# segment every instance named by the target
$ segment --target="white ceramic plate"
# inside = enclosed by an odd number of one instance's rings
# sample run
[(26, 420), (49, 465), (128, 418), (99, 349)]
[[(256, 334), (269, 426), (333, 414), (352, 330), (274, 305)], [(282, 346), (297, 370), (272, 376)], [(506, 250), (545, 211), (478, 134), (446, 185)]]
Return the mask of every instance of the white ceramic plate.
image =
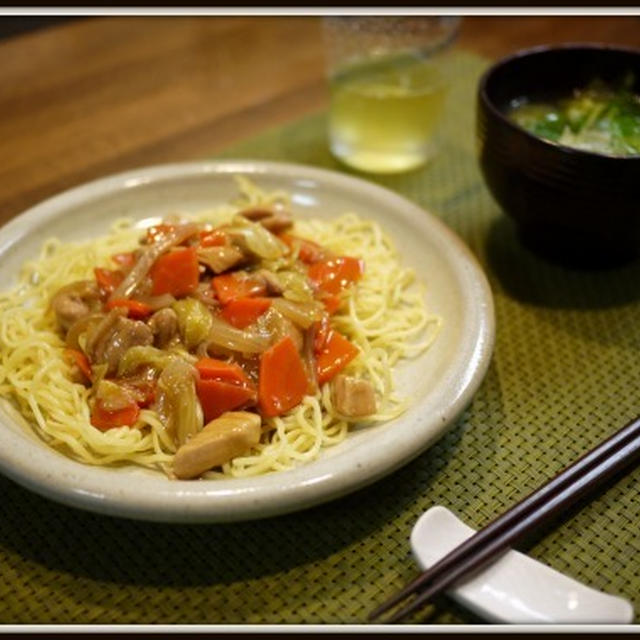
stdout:
[(238, 195), (232, 174), (246, 174), (264, 189), (285, 188), (292, 194), (295, 216), (331, 218), (350, 210), (380, 222), (395, 241), (406, 264), (413, 266), (427, 287), (427, 306), (444, 318), (444, 325), (434, 345), (422, 356), (398, 366), (395, 375), (398, 388), (413, 398), (410, 409), (397, 420), (354, 432), (340, 445), (327, 449), (320, 459), (295, 469), (254, 478), (215, 480), (171, 481), (161, 473), (132, 467), (115, 469), (94, 467), (73, 461), (46, 446), (24, 430), (10, 413), (0, 407), (0, 470), (15, 481), (54, 500), (97, 512), (139, 519), (180, 522), (213, 522), (259, 518), (289, 512), (336, 498), (378, 480), (416, 457), (446, 431), (468, 404), (486, 372), (494, 342), (493, 302), (488, 284), (470, 251), (440, 220), (405, 199), (369, 182), (310, 167), (255, 161), (220, 161), (169, 165), (141, 169), (103, 179), (75, 188), (35, 206), (9, 223), (0, 231), (0, 288), (10, 288), (22, 263), (38, 254), (42, 242), (53, 235), (66, 240), (87, 239), (106, 233), (115, 217), (127, 216), (137, 219), (160, 218), (173, 211), (198, 212)]

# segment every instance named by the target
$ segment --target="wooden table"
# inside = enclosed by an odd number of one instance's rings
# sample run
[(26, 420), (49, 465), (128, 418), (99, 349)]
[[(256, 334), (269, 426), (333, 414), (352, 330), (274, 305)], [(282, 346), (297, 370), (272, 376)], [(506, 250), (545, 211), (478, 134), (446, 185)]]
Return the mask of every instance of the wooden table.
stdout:
[[(0, 224), (39, 201), (59, 191), (103, 175), (144, 165), (203, 157), (264, 129), (327, 106), (320, 17), (215, 16), (211, 17), (112, 17), (83, 19), (8, 38), (0, 43)], [(495, 58), (522, 47), (550, 42), (573, 41), (599, 41), (640, 46), (640, 17), (494, 17), (465, 17), (457, 45)]]

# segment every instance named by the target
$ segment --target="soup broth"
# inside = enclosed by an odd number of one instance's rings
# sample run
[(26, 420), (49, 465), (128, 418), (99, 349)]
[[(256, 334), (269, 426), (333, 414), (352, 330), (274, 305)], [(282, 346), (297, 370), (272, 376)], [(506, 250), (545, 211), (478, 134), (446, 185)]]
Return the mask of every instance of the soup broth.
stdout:
[(544, 102), (529, 101), (525, 99), (514, 100), (510, 106), (509, 117), (514, 122), (536, 136), (571, 147), (594, 152), (619, 156), (640, 155), (640, 97), (631, 90), (633, 78), (628, 78), (622, 87), (614, 88), (596, 79), (585, 88), (577, 89), (568, 97), (554, 101)]

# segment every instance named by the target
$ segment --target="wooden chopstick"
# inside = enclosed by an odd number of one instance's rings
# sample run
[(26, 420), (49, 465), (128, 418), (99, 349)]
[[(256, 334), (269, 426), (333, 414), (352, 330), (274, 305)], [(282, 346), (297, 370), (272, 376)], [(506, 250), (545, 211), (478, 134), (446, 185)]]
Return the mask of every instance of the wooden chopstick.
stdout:
[(640, 456), (640, 418), (636, 418), (596, 447), (461, 544), (424, 572), (370, 614), (369, 619), (373, 620), (413, 594), (417, 595), (410, 603), (390, 617), (386, 622), (396, 622), (418, 609), (428, 601), (462, 579), (477, 571), (509, 549), (512, 544), (536, 528), (549, 522), (561, 511), (572, 505), (587, 493), (601, 485)]

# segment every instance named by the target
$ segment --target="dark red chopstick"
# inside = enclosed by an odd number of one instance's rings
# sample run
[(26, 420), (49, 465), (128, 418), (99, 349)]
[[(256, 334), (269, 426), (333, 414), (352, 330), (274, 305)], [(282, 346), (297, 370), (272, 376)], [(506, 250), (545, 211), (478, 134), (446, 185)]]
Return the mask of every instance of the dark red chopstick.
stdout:
[(553, 518), (640, 457), (640, 417), (629, 423), (598, 446), (580, 458), (574, 463), (461, 544), (371, 613), (368, 619), (372, 620), (413, 594), (417, 595), (410, 603), (390, 617), (386, 622), (396, 622), (418, 609), (429, 600), (481, 568), (509, 549), (512, 544), (536, 528), (550, 522)]

